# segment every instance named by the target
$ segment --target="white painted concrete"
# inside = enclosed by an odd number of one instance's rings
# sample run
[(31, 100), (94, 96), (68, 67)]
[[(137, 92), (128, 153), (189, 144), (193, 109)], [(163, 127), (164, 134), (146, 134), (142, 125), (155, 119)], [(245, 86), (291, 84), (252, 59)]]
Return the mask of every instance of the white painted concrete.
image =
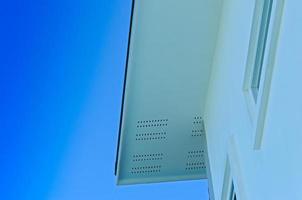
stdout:
[[(249, 200), (278, 200), (288, 199), (295, 200), (302, 199), (302, 94), (301, 90), (302, 80), (302, 14), (301, 10), (302, 2), (297, 0), (289, 0), (285, 1), (279, 39), (267, 109), (261, 146), (258, 150), (254, 150), (254, 133), (248, 109), (242, 88), (243, 84), (252, 22), (254, 5), (255, 1), (228, 0), (224, 2), (220, 24), (220, 29), (212, 69), (205, 111), (205, 124), (207, 132), (207, 139), (214, 194), (217, 200), (221, 199), (221, 195), (226, 161), (230, 149), (229, 144), (235, 145), (237, 158), (230, 163), (231, 171), (239, 197), (243, 195)], [(234, 142), (228, 143), (233, 134)], [(239, 166), (240, 174), (236, 170)]]

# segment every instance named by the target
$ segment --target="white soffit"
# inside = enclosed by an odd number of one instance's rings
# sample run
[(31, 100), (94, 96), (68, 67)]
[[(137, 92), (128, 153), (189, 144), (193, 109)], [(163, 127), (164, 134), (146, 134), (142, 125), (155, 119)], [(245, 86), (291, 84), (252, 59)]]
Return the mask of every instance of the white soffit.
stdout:
[(212, 0), (135, 0), (133, 4), (132, 17), (124, 91), (120, 131), (119, 136), (116, 171), (118, 185), (183, 180), (201, 179), (206, 177), (205, 152), (206, 154), (205, 135), (202, 117), (212, 58), (215, 44), (219, 11), (220, 7), (218, 1)]

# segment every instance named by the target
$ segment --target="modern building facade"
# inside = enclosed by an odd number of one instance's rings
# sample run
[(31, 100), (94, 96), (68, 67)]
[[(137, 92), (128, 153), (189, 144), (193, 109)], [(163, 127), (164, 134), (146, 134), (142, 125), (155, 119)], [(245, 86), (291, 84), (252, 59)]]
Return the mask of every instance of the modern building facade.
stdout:
[(231, 193), (236, 193), (237, 199), (260, 200), (302, 199), (302, 147), (301, 143), (302, 139), (302, 96), (301, 89), (302, 59), (301, 55), (302, 49), (302, 14), (299, 10), (302, 5), (302, 1), (292, 0), (243, 1), (237, 0), (228, 0), (223, 2), (220, 19), (219, 32), (217, 39), (215, 55), (213, 59), (211, 78), (208, 91), (204, 115), (209, 157), (209, 164), (214, 197), (221, 200), (230, 199)]
[(116, 172), (119, 184), (127, 184), (208, 178), (209, 184), (210, 198), (218, 200), (281, 200), (286, 199), (297, 200), (302, 199), (302, 95), (301, 91), (302, 79), (302, 14), (301, 10), (302, 2), (297, 0), (255, 0), (251, 1), (233, 0), (137, 0), (133, 9), (132, 23), (130, 35), (125, 86)]

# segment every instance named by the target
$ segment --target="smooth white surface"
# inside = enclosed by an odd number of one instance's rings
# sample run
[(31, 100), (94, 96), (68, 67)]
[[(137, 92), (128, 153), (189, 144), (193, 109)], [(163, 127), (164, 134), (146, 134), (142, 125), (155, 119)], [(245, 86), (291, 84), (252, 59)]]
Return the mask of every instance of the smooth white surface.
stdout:
[(140, 0), (136, 0), (135, 4), (129, 57), (121, 139), (117, 172), (118, 184), (130, 184), (206, 178), (205, 159), (204, 161), (205, 146), (204, 132), (191, 132), (203, 130), (202, 119), (214, 49), (216, 39), (220, 9), (220, 1), (206, 0)]
[(302, 171), (302, 163), (301, 159), (302, 151), (302, 125), (302, 95), (301, 91), (302, 57), (302, 24), (301, 1), (291, 0), (285, 1), (285, 3), (280, 35), (277, 49), (274, 70), (271, 82), (270, 96), (267, 106), (266, 119), (263, 132), (262, 145), (260, 150), (254, 150), (254, 141), (252, 125), (242, 89), (247, 56), (254, 5), (254, 1), (229, 0), (224, 2), (218, 39), (205, 111), (205, 122), (213, 186), (216, 199), (220, 197), (222, 192), (224, 172), (227, 155), (228, 143), (231, 134), (234, 134), (234, 140), (236, 144), (236, 152), (241, 171), (240, 184), (244, 185), (246, 197), (244, 200), (265, 200), (302, 199)]

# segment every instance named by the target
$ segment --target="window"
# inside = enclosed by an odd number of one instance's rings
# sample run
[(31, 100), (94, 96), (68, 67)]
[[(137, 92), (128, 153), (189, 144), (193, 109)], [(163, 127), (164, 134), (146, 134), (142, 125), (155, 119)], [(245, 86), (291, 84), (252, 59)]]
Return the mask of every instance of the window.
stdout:
[(256, 53), (253, 72), (252, 74), (251, 87), (252, 92), (255, 102), (257, 101), (258, 93), (259, 93), (260, 83), (262, 73), (264, 58), (267, 41), (268, 35), (269, 25), (270, 23), (273, 0), (266, 0), (264, 2), (261, 16), (259, 33), (258, 34), (258, 40), (256, 49)]
[[(232, 171), (231, 168), (231, 164), (229, 159), (228, 158), (226, 165), (225, 173), (224, 177), (224, 181), (223, 186), (221, 200), (237, 200), (239, 195), (240, 189), (242, 190), (241, 193), (242, 196), (244, 196), (242, 186), (236, 186), (239, 188), (235, 188), (235, 181), (237, 184), (239, 180), (238, 179), (238, 172), (236, 171)], [(237, 191), (238, 189), (238, 193), (237, 195)]]
[(236, 200), (247, 199), (246, 191), (245, 186), (245, 181), (243, 175), (241, 171), (241, 166), (239, 161), (237, 144), (236, 144), (234, 135), (232, 134), (230, 138), (229, 139), (227, 151), (227, 155), (224, 174), (222, 188), (220, 200)]
[(232, 183), (231, 190), (229, 198), (229, 200), (237, 200), (236, 191), (235, 193), (233, 181)]
[(243, 88), (244, 95), (246, 102), (252, 125), (252, 131), (254, 138), (254, 149), (259, 149), (261, 146), (266, 116), (273, 73), (274, 69), (275, 57), (277, 51), (279, 34), (281, 25), (284, 3), (282, 0), (256, 0), (255, 3), (254, 12), (251, 30), (247, 60)]

